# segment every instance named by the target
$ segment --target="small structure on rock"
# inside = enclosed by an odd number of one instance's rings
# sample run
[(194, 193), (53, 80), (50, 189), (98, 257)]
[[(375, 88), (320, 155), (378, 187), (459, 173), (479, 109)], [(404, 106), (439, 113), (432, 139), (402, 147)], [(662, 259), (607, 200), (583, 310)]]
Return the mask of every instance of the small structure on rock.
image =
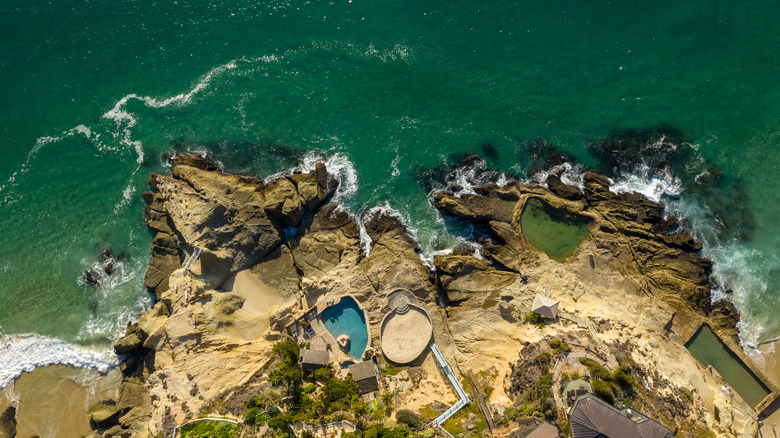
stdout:
[(328, 365), (330, 361), (326, 341), (321, 336), (317, 336), (312, 339), (309, 349), (302, 349), (300, 355), (300, 365), (304, 371), (313, 371), (317, 369), (322, 368)]
[(572, 433), (573, 438), (622, 437), (657, 438), (673, 438), (672, 432), (661, 424), (637, 412), (627, 408), (622, 410), (618, 410), (591, 394), (586, 394), (579, 397), (575, 402), (570, 418)]
[(544, 317), (556, 319), (558, 311), (559, 301), (550, 297), (540, 294), (536, 294), (532, 306), (531, 311), (540, 315)]
[(360, 395), (371, 393), (379, 390), (379, 385), (375, 363), (369, 360), (370, 361), (363, 361), (356, 363), (350, 367), (353, 378), (358, 386), (358, 391)]

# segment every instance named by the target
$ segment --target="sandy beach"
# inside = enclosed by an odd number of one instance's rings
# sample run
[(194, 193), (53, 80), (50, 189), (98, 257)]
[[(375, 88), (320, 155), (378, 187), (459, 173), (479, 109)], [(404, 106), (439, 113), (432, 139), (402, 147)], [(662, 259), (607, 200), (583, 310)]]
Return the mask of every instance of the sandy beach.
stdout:
[(267, 313), (275, 306), (283, 304), (284, 300), (276, 289), (265, 284), (257, 275), (253, 274), (250, 270), (246, 269), (238, 272), (224, 283), (222, 289), (235, 293), (241, 296), (246, 300), (242, 308), (250, 313), (263, 314)]
[(114, 396), (120, 380), (118, 370), (114, 370), (106, 376), (100, 376), (96, 371), (76, 368), (63, 365), (55, 365), (46, 367), (40, 367), (29, 373), (25, 373), (0, 393), (0, 411), (4, 410), (10, 405), (17, 406), (17, 437), (24, 438), (35, 436), (45, 437), (74, 438), (85, 436), (91, 432), (87, 408), (97, 400), (109, 396)]

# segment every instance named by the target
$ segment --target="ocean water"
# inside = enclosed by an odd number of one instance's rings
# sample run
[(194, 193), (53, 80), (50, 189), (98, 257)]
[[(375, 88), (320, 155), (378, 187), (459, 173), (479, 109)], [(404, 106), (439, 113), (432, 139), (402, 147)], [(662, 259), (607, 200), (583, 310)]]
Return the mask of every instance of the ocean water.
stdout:
[[(143, 224), (143, 193), (150, 172), (165, 172), (168, 156), (203, 151), (231, 170), (267, 177), (317, 158), (327, 159), (343, 179), (338, 198), (354, 215), (382, 207), (402, 216), (422, 245), (424, 258), (461, 244), (472, 230), (441, 216), (430, 204), (430, 192), (442, 187), (450, 164), (471, 150), (485, 157), (448, 176), (462, 185), (506, 180), (505, 171), (525, 180), (539, 180), (552, 164), (544, 159), (554, 149), (568, 156), (564, 178), (576, 184), (584, 165), (602, 169), (612, 176), (619, 190), (639, 190), (667, 205), (667, 211), (685, 218), (682, 226), (704, 241), (703, 255), (715, 260), (713, 279), (719, 298), (732, 299), (742, 311), (741, 342), (747, 348), (780, 336), (780, 320), (774, 317), (780, 306), (780, 223), (777, 219), (780, 184), (780, 109), (777, 2), (763, 0), (746, 5), (723, 1), (660, 2), (547, 2), (527, 1), (426, 3), (413, 1), (271, 1), (156, 2), (140, 0), (57, 2), (7, 0), (0, 15), (0, 325), (6, 350), (0, 349), (0, 360), (21, 364), (3, 369), (9, 377), (32, 366), (65, 361), (104, 367), (114, 362), (109, 348), (129, 320), (136, 318), (152, 303), (142, 283), (152, 237)], [(626, 155), (604, 154), (599, 144), (628, 131), (637, 147)], [(103, 276), (99, 254), (108, 247), (114, 252), (116, 273)], [(100, 277), (98, 288), (82, 281), (88, 267)]]

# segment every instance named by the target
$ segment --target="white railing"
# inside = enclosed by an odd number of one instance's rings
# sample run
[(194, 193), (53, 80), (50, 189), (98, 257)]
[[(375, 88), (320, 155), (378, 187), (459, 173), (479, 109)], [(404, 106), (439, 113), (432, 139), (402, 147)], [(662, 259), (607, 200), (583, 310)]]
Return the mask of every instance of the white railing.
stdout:
[(442, 414), (434, 420), (431, 424), (441, 425), (460, 409), (469, 403), (469, 398), (465, 392), (443, 356), (434, 343), (430, 343), (430, 347), (439, 362), (444, 372), (451, 382), (460, 398), (460, 400), (453, 405)]
[(185, 265), (184, 270), (184, 276), (188, 275), (188, 274), (194, 263), (198, 258), (200, 255), (202, 251), (201, 247), (197, 246), (195, 246), (192, 256), (189, 259)]

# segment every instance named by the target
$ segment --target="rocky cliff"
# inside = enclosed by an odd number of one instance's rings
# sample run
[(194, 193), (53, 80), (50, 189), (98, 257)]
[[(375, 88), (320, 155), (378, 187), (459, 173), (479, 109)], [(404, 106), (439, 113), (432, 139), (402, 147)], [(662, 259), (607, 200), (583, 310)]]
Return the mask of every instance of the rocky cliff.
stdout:
[[(271, 346), (294, 315), (320, 299), (352, 294), (367, 311), (372, 338), (369, 345), (381, 357), (378, 328), (382, 319), (385, 294), (398, 286), (413, 292), (432, 319), (435, 342), (457, 372), (492, 370), (488, 385), (495, 388), (489, 401), (497, 411), (512, 404), (518, 395), (515, 374), (525, 345), (554, 337), (574, 338), (609, 361), (628, 355), (642, 371), (642, 382), (653, 404), (653, 395), (701, 385), (696, 362), (667, 336), (669, 322), (679, 313), (709, 317), (719, 327), (734, 332), (734, 313), (729, 307), (709, 304), (709, 261), (697, 256), (698, 244), (687, 234), (669, 232), (675, 220), (664, 217), (661, 207), (638, 195), (610, 193), (608, 180), (596, 173), (585, 174), (583, 192), (551, 177), (546, 188), (515, 183), (478, 187), (473, 194), (439, 193), (435, 205), (449, 215), (484, 226), (490, 236), (481, 240), (481, 253), (460, 249), (434, 259), (434, 272), (420, 260), (419, 248), (397, 216), (374, 209), (361, 219), (370, 243), (367, 254), (357, 221), (330, 201), (339, 182), (320, 162), (310, 172), (299, 172), (269, 181), (229, 174), (201, 156), (186, 156), (173, 159), (171, 175), (151, 175), (146, 224), (156, 232), (145, 284), (158, 300), (114, 347), (122, 357), (123, 380), (117, 400), (105, 400), (91, 410), (92, 427), (100, 436), (167, 436), (178, 423), (212, 412), (242, 413), (246, 400), (261, 388), (274, 361)], [(526, 243), (519, 220), (526, 201), (532, 197), (568, 214), (586, 216), (595, 222), (591, 235), (566, 261), (555, 261)], [(458, 397), (437, 369), (432, 355), (426, 354), (401, 375), (385, 377), (384, 390), (395, 392), (398, 407), (422, 408), (455, 402)], [(522, 322), (535, 293), (546, 291), (561, 301), (561, 307), (573, 317), (541, 328)], [(668, 425), (678, 429), (691, 422), (717, 428), (711, 409), (685, 411), (676, 408), (670, 411)], [(255, 279), (256, 289), (276, 298), (266, 307), (262, 298), (230, 286), (245, 274)], [(435, 305), (441, 293), (450, 301), (446, 309)], [(575, 324), (576, 319), (595, 321), (591, 326)], [(184, 270), (198, 247), (201, 255)], [(735, 407), (734, 424), (743, 421)]]

